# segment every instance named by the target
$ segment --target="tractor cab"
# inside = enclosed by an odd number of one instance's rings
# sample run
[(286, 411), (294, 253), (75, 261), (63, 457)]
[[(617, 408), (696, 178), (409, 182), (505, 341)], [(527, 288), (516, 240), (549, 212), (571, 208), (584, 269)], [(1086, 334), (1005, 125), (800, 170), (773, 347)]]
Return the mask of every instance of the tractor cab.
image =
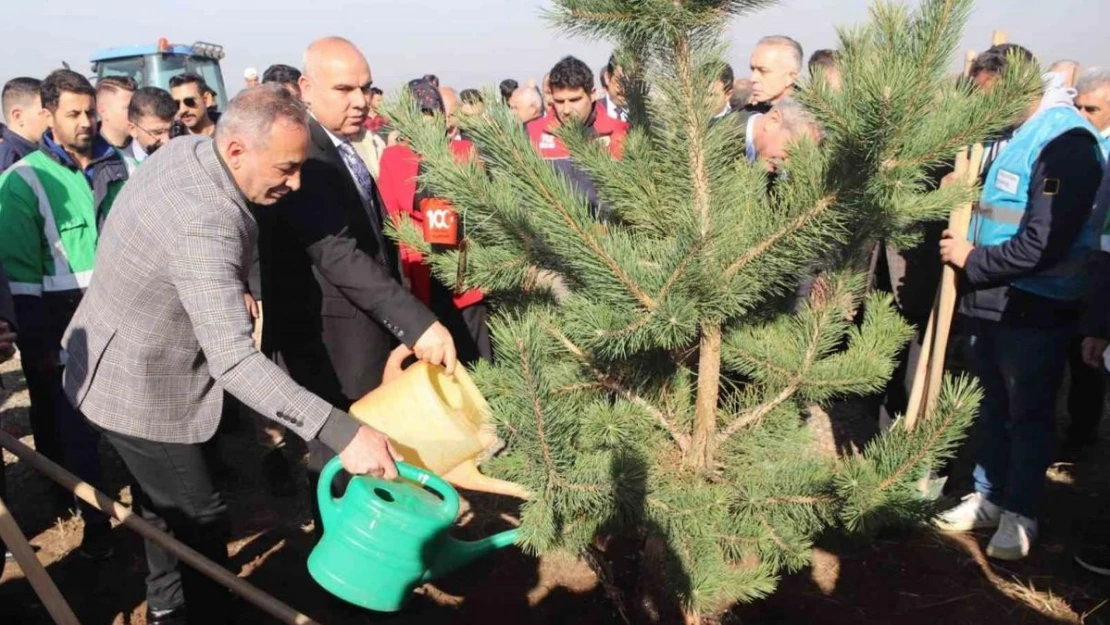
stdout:
[(220, 60), (225, 57), (222, 45), (200, 42), (191, 45), (171, 44), (164, 38), (154, 45), (135, 46), (107, 49), (98, 52), (91, 57), (92, 70), (97, 79), (112, 76), (125, 76), (134, 79), (140, 87), (155, 86), (169, 91), (169, 81), (174, 76), (189, 72), (202, 76), (211, 88), (216, 91), (216, 105), (219, 110), (226, 110), (228, 96), (220, 67)]

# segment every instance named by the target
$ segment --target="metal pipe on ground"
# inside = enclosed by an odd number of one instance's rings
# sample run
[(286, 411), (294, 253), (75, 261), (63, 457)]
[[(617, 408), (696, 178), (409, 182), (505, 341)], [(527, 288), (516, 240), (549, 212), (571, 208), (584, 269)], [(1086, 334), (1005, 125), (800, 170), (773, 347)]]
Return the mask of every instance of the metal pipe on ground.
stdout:
[(196, 551), (151, 525), (127, 507), (104, 494), (22, 443), (12, 435), (0, 430), (0, 446), (8, 449), (21, 460), (73, 493), (79, 498), (104, 513), (116, 519), (145, 538), (159, 544), (190, 566), (233, 592), (271, 616), (288, 625), (321, 625), (315, 621), (208, 559)]

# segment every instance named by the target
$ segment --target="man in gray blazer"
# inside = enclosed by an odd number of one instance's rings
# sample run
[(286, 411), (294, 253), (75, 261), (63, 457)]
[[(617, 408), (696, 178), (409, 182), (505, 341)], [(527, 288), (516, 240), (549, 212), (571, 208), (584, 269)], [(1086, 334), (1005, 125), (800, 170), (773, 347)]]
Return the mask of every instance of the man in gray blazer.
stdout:
[[(175, 139), (146, 162), (119, 196), (100, 242), (95, 276), (62, 341), (68, 358), (64, 379), (66, 396), (116, 448), (140, 488), (133, 496), (144, 517), (216, 562), (226, 564), (229, 523), (226, 505), (213, 484), (201, 445), (217, 430), (224, 389), (257, 412), (284, 425), (308, 441), (317, 439), (337, 452), (347, 472), (394, 478), (397, 455), (383, 433), (360, 425), (345, 413), (299, 386), (254, 348), (251, 321), (244, 303), (244, 287), (255, 250), (257, 228), (247, 202), (265, 209), (300, 186), (300, 170), (309, 148), (308, 118), (303, 105), (279, 86), (265, 85), (240, 92), (223, 116), (213, 139), (190, 137)], [(148, 541), (148, 624), (184, 623), (186, 599), (189, 623), (230, 623), (228, 592), (186, 566), (179, 571), (175, 556)]]

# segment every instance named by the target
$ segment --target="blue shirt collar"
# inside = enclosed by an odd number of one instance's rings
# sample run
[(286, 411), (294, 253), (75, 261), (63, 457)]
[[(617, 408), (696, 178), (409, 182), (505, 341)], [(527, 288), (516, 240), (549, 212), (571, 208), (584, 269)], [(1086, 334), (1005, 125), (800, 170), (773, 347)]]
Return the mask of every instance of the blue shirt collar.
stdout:
[[(95, 167), (99, 162), (115, 155), (115, 149), (98, 134), (94, 137), (92, 149), (92, 159), (88, 167), (83, 172), (91, 182)], [(52, 130), (48, 129), (44, 134), (42, 140), (44, 147), (63, 164), (72, 169), (80, 169), (66, 151), (53, 140)]]

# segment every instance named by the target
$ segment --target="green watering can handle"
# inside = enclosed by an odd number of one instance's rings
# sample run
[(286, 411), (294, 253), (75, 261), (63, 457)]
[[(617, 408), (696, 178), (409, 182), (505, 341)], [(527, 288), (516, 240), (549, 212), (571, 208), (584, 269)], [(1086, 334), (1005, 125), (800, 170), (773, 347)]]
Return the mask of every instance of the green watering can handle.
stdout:
[(335, 518), (338, 513), (341, 499), (332, 498), (331, 487), (335, 477), (342, 469), (342, 465), (338, 455), (327, 463), (321, 473), (317, 487), (317, 499), (324, 528), (332, 525), (331, 519)]
[[(457, 492), (443, 479), (428, 471), (404, 462), (397, 462), (396, 466), (401, 477), (428, 488), (442, 497), (445, 516), (453, 520), (457, 517), (460, 503)], [(331, 486), (335, 477), (342, 469), (340, 459), (336, 457), (327, 463), (321, 473), (317, 488), (317, 496), (323, 524), (325, 529), (331, 525), (331, 519), (336, 517), (341, 506), (342, 498), (333, 498), (331, 492)]]
[(457, 492), (448, 482), (431, 472), (404, 462), (397, 462), (396, 465), (399, 473), (402, 478), (412, 481), (433, 491), (442, 498), (445, 515), (453, 521), (457, 517), (460, 504)]

